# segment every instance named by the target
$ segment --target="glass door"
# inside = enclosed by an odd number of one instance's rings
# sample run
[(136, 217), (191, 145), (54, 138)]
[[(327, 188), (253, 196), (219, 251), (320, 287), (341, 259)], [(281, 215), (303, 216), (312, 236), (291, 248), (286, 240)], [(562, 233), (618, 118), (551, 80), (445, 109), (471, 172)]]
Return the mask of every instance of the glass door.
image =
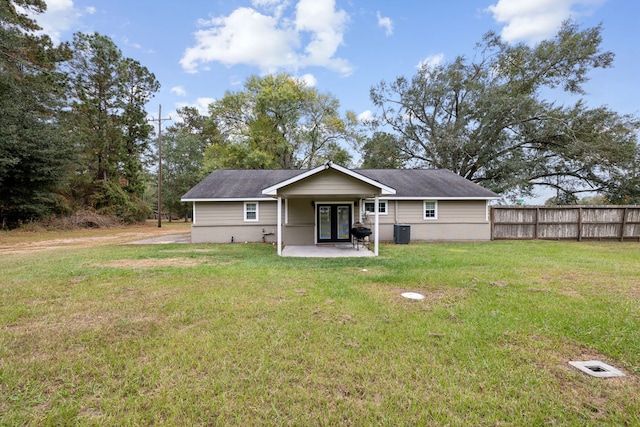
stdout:
[(331, 241), (332, 231), (332, 209), (330, 205), (320, 205), (318, 208), (318, 241)]
[(350, 241), (351, 213), (351, 205), (340, 205), (336, 206), (337, 210), (337, 224), (336, 237), (338, 241)]
[(318, 243), (346, 242), (350, 241), (350, 230), (352, 219), (352, 205), (348, 204), (319, 204), (317, 212), (317, 239)]

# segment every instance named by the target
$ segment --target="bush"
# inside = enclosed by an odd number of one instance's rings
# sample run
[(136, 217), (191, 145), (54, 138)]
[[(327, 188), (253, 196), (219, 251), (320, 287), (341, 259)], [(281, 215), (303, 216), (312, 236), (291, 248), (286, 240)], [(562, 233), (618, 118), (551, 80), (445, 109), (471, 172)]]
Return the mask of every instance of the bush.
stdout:
[(118, 184), (110, 181), (101, 181), (98, 189), (93, 199), (93, 203), (97, 213), (104, 215), (111, 215), (117, 217), (126, 223), (136, 223), (145, 221), (151, 214), (151, 210), (149, 206), (137, 197), (129, 194), (122, 189)]
[(100, 214), (94, 211), (88, 210), (80, 210), (68, 216), (52, 219), (49, 223), (49, 228), (62, 229), (93, 228), (112, 228), (121, 227), (123, 224), (122, 220), (112, 215), (108, 215)]

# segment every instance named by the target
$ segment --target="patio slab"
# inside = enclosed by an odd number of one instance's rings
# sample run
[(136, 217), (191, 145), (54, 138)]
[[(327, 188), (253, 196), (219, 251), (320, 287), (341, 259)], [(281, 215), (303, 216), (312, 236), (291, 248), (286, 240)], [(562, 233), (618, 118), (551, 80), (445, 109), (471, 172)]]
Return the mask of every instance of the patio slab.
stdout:
[(288, 245), (283, 248), (282, 253), (282, 257), (324, 257), (328, 258), (347, 257), (372, 257), (376, 255), (373, 252), (366, 248), (361, 246), (357, 249), (351, 244), (346, 244), (342, 245), (326, 245), (304, 246), (292, 246)]

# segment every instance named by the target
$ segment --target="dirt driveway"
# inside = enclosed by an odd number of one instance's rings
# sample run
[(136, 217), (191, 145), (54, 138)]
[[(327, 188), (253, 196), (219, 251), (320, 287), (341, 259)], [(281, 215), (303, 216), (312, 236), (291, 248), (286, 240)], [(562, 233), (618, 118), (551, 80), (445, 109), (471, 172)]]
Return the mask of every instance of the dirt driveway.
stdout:
[(55, 250), (65, 248), (81, 248), (117, 244), (151, 244), (190, 243), (190, 228), (185, 226), (160, 228), (149, 226), (138, 226), (116, 229), (76, 230), (65, 232), (49, 232), (45, 231), (39, 232), (9, 232), (4, 234), (0, 233), (0, 254), (24, 253)]

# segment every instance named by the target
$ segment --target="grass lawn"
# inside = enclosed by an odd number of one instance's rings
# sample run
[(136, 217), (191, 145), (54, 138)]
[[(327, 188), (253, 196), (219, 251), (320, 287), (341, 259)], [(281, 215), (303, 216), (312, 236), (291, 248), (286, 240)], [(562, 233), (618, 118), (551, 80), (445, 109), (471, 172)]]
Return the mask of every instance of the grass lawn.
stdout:
[[(0, 425), (142, 425), (354, 425), (449, 425), (453, 426), (566, 425), (640, 425), (640, 243), (535, 241), (440, 244), (381, 245), (378, 258), (330, 259), (278, 258), (273, 246), (263, 244), (134, 246), (118, 242), (86, 247), (60, 247), (52, 250), (12, 251), (2, 243), (17, 237), (0, 235)], [(610, 379), (591, 378), (568, 365), (568, 361), (599, 359), (624, 371), (627, 377)], [(401, 291), (421, 292), (426, 298), (420, 301), (401, 298)]]

